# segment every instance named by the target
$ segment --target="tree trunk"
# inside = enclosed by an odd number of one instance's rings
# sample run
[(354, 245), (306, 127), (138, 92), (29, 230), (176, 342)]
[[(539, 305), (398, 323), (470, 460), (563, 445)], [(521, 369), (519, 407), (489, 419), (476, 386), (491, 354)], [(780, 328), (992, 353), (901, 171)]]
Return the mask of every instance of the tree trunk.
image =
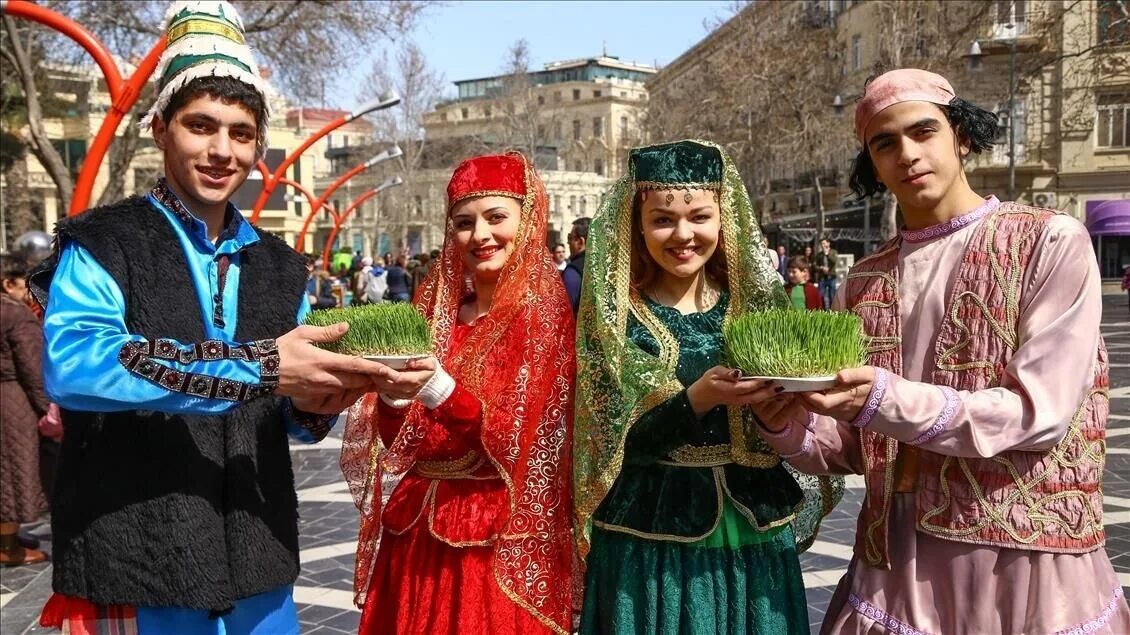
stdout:
[(0, 245), (9, 251), (13, 246), (16, 238), (27, 231), (43, 229), (43, 219), (32, 209), (28, 180), (26, 157), (16, 160), (4, 176), (5, 186), (3, 193), (4, 217), (4, 244)]
[(136, 153), (140, 139), (139, 121), (143, 113), (140, 109), (134, 109), (127, 121), (125, 129), (121, 135), (110, 148), (109, 163), (109, 179), (97, 202), (98, 206), (107, 205), (122, 199), (125, 195), (125, 180), (129, 166)]
[(14, 19), (9, 15), (4, 15), (3, 20), (11, 48), (11, 53), (5, 55), (16, 69), (26, 100), (30, 137), (27, 141), (30, 149), (50, 176), (56, 187), (61, 214), (68, 210), (73, 194), (74, 182), (62, 157), (52, 144), (43, 123), (42, 111), (39, 99), (39, 89), (36, 84), (35, 70), (28, 53), (18, 35)]
[(880, 237), (881, 241), (886, 241), (894, 238), (897, 232), (897, 199), (888, 191), (883, 194), (883, 210), (881, 218), (880, 231)]

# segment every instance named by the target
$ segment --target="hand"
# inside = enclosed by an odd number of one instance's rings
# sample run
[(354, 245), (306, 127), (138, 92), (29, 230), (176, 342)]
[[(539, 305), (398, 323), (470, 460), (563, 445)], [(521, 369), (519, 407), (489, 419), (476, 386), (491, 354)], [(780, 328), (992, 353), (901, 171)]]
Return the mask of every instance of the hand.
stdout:
[(432, 377), (435, 373), (437, 368), (437, 360), (433, 357), (428, 357), (408, 361), (404, 369), (398, 370), (390, 369), (390, 375), (376, 380), (376, 390), (387, 397), (394, 399), (414, 399), (423, 387)]
[(759, 404), (750, 407), (765, 429), (774, 433), (782, 432), (790, 423), (799, 423), (803, 425), (807, 421), (808, 413), (804, 403), (796, 393), (790, 393), (779, 395)]
[(337, 415), (347, 410), (367, 393), (372, 390), (369, 388), (344, 391), (334, 394), (317, 397), (290, 397), (292, 405), (295, 409), (308, 413), (326, 415)]
[(389, 377), (393, 371), (385, 365), (358, 357), (334, 353), (318, 348), (313, 344), (336, 341), (348, 331), (348, 323), (339, 323), (323, 327), (305, 325), (297, 327), (276, 340), (280, 358), (279, 381), (276, 393), (281, 396), (296, 397), (309, 400), (332, 396), (343, 400), (352, 392), (374, 390), (377, 380)]
[(61, 418), (61, 414), (56, 404), (50, 404), (47, 414), (40, 418), (37, 423), (38, 430), (41, 435), (57, 442), (61, 441), (63, 436), (63, 428)]
[(837, 386), (823, 392), (800, 393), (800, 398), (810, 411), (831, 417), (844, 422), (851, 422), (857, 417), (868, 400), (875, 377), (875, 368), (870, 365), (857, 368), (842, 370), (837, 375)]
[(307, 298), (311, 306), (312, 306), (316, 305), (318, 300), (317, 296), (313, 295), (307, 295)]
[(778, 394), (773, 382), (757, 380), (740, 380), (741, 371), (730, 369), (724, 366), (715, 366), (707, 371), (687, 389), (687, 397), (696, 415), (700, 418), (718, 405), (747, 406), (763, 402)]

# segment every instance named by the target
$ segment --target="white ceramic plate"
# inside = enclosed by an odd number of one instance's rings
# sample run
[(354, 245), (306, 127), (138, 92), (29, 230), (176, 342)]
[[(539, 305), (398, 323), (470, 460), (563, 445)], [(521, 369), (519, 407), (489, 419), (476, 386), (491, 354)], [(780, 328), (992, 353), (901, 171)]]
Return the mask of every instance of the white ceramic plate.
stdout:
[(746, 376), (740, 379), (747, 380), (751, 379), (772, 381), (785, 388), (782, 392), (810, 392), (819, 391), (831, 388), (836, 385), (836, 375), (828, 376), (801, 378), (758, 376)]
[(401, 355), (373, 356), (367, 355), (363, 357), (364, 359), (377, 362), (385, 365), (395, 370), (400, 370), (406, 367), (407, 363), (412, 360), (421, 359), (428, 357), (427, 355), (417, 354), (413, 355)]

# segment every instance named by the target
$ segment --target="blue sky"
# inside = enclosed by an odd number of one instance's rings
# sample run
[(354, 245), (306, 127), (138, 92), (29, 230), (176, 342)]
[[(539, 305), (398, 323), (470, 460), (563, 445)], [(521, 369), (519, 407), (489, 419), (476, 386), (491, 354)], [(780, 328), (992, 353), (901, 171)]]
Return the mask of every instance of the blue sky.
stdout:
[[(449, 2), (429, 9), (411, 36), (425, 54), (431, 66), (444, 75), (446, 96), (453, 94), (452, 81), (500, 74), (504, 66), (507, 51), (520, 38), (528, 41), (533, 68), (541, 68), (545, 62), (594, 56), (604, 50), (624, 61), (663, 65), (673, 60), (704, 37), (715, 22), (731, 15), (731, 0), (698, 0), (516, 1), (473, 0), (466, 2)], [(339, 84), (339, 107), (347, 108), (357, 102), (355, 91), (368, 71), (370, 59), (356, 63), (357, 71)]]

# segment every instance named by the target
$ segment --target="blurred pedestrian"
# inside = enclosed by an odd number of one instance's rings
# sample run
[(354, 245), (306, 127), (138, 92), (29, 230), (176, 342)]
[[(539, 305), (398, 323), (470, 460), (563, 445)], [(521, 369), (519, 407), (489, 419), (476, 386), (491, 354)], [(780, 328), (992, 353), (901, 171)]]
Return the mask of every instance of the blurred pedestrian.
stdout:
[(575, 315), (578, 310), (585, 269), (585, 255), (591, 218), (582, 217), (574, 220), (567, 238), (571, 254), (567, 266), (560, 272)]
[(406, 269), (407, 259), (405, 255), (400, 255), (395, 258), (395, 262), (387, 269), (386, 276), (387, 292), (389, 300), (393, 302), (409, 302), (411, 299), (411, 280)]
[(43, 338), (41, 324), (27, 306), (26, 265), (14, 256), (2, 256), (0, 260), (0, 275), (3, 291), (0, 295), (0, 566), (14, 566), (42, 562), (48, 558), (43, 551), (23, 547), (19, 538), (20, 524), (35, 522), (47, 507), (39, 468), (40, 448), (39, 420), (47, 418), (50, 403), (44, 389), (41, 365)]
[(552, 253), (554, 264), (559, 271), (563, 271), (568, 265), (568, 260), (566, 248), (566, 245), (562, 243), (558, 243), (553, 246)]
[(809, 263), (801, 256), (794, 256), (787, 262), (788, 280), (784, 286), (785, 292), (789, 296), (792, 306), (799, 310), (819, 310), (824, 308), (824, 304), (817, 286), (810, 281), (809, 274)]
[(837, 274), (838, 252), (832, 248), (829, 239), (823, 238), (820, 242), (820, 248), (815, 254), (813, 263), (816, 273), (816, 282), (823, 300), (823, 308), (830, 308), (837, 286)]

